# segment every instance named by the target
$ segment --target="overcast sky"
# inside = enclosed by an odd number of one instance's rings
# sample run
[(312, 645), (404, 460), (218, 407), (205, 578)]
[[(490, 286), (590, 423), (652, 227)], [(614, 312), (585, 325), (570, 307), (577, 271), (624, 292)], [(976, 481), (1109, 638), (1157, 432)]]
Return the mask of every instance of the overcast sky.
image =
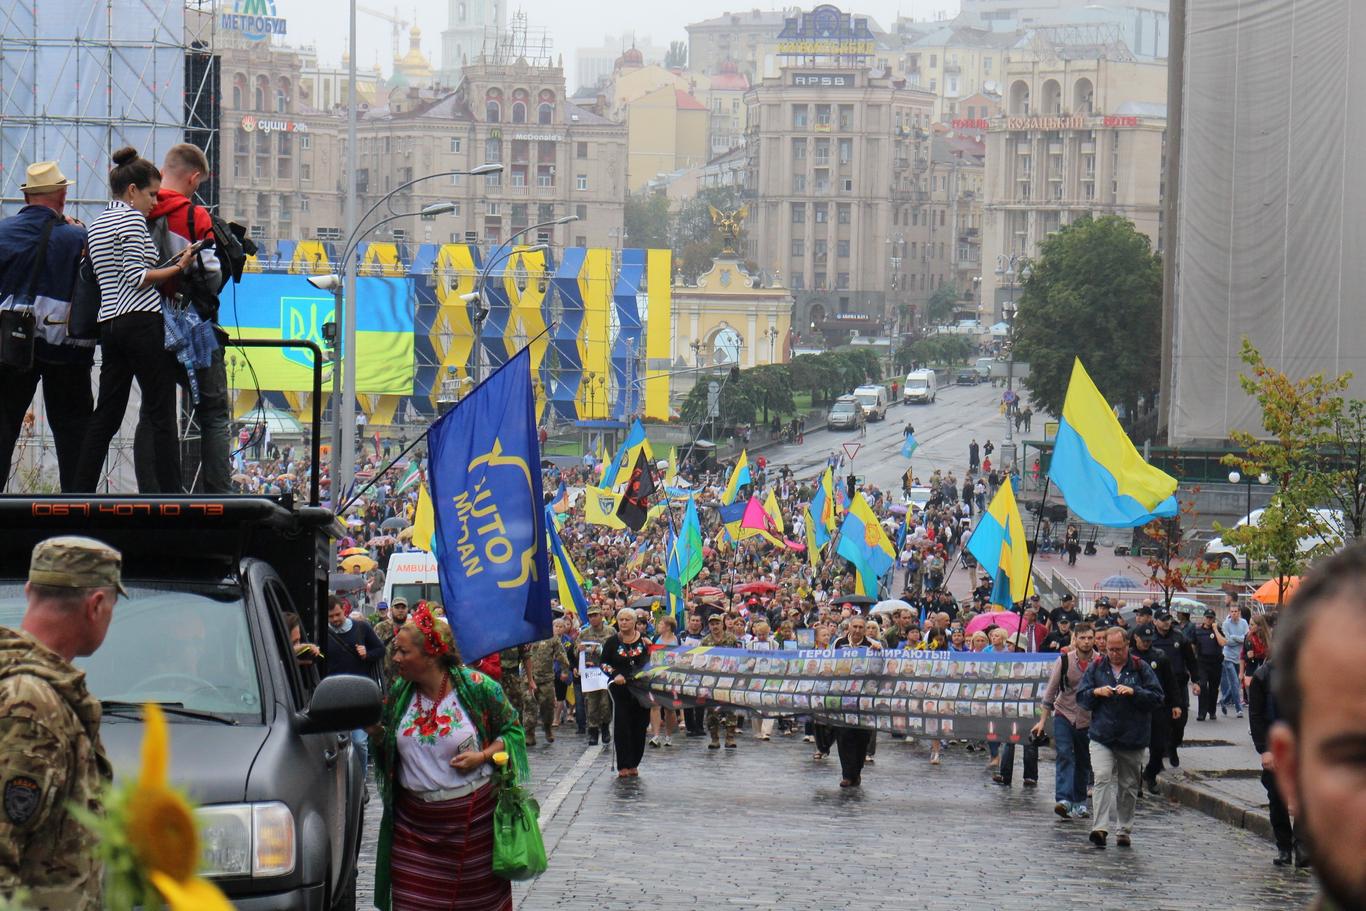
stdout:
[[(657, 46), (666, 47), (671, 40), (686, 40), (685, 24), (729, 12), (755, 8), (780, 9), (783, 4), (746, 2), (739, 0), (694, 0), (686, 3), (616, 0), (508, 0), (510, 10), (523, 9), (527, 14), (530, 26), (548, 30), (555, 53), (563, 55), (571, 92), (577, 87), (573, 82), (574, 50), (584, 46), (599, 47), (610, 33), (614, 39), (628, 29)], [(288, 44), (317, 44), (322, 62), (338, 61), (348, 42), (347, 5), (336, 0), (276, 0), (278, 15), (288, 20)], [(417, 24), (423, 29), (423, 50), (434, 64), (440, 65), (440, 32), (445, 28), (449, 0), (360, 0), (360, 6), (390, 12), (410, 20), (416, 6)], [(871, 16), (885, 30), (899, 14), (931, 19), (937, 14), (956, 15), (960, 0), (862, 0), (853, 11)], [(369, 67), (377, 62), (388, 73), (393, 31), (388, 21), (358, 12), (358, 65)], [(408, 39), (405, 31), (401, 43), (402, 53), (407, 51)], [(807, 10), (816, 3), (801, 4)]]

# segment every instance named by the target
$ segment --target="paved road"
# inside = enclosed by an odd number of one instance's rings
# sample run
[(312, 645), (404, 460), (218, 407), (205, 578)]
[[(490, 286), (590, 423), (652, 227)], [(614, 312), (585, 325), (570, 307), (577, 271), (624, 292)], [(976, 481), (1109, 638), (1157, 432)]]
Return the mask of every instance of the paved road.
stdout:
[(951, 385), (939, 388), (936, 403), (927, 405), (894, 405), (888, 410), (886, 420), (868, 424), (865, 438), (853, 431), (828, 431), (823, 428), (809, 431), (802, 446), (788, 445), (765, 449), (764, 454), (773, 466), (790, 465), (800, 477), (807, 477), (823, 469), (826, 458), (846, 443), (863, 443), (853, 464), (857, 473), (880, 487), (898, 489), (907, 463), (900, 455), (906, 421), (914, 425), (919, 446), (912, 460), (918, 476), (927, 480), (934, 469), (953, 470), (960, 480), (967, 464), (969, 442), (975, 437), (982, 445), (990, 438), (1000, 448), (1004, 433), (1004, 419), (998, 411), (1002, 389), (984, 385), (962, 387)]
[[(1052, 765), (1043, 763), (1041, 789), (1005, 791), (984, 773), (982, 755), (951, 747), (940, 766), (929, 766), (922, 746), (883, 738), (861, 791), (841, 791), (836, 761), (815, 764), (799, 737), (759, 744), (745, 733), (739, 751), (708, 751), (704, 739), (680, 739), (672, 750), (648, 750), (639, 780), (616, 780), (608, 754), (597, 747), (585, 757), (584, 741), (569, 733), (554, 745), (531, 748), (536, 793), (542, 802), (550, 869), (540, 879), (514, 888), (517, 907), (526, 911), (604, 907), (635, 909), (945, 909), (1053, 909), (1090, 906), (1132, 909), (1291, 909), (1305, 906), (1314, 892), (1310, 877), (1272, 867), (1270, 843), (1194, 812), (1146, 797), (1137, 820), (1134, 849), (1096, 850), (1086, 840), (1086, 823), (1059, 821), (1051, 812)], [(372, 890), (368, 866), (359, 893), (366, 907)], [(378, 805), (371, 803), (370, 833), (378, 826)], [(373, 834), (364, 853), (373, 855)]]

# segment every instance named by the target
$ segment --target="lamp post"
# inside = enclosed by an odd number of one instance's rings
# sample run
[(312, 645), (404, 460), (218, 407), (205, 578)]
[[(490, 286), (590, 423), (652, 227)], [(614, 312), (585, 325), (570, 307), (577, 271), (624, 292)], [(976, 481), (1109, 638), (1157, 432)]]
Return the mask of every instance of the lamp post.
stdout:
[[(1247, 495), (1246, 502), (1246, 521), (1251, 523), (1251, 503), (1253, 478), (1249, 476), (1245, 478), (1235, 469), (1229, 473), (1228, 478), (1229, 482), (1234, 485), (1245, 482)], [(1245, 570), (1245, 582), (1251, 582), (1251, 558), (1244, 556)], [(1269, 484), (1271, 480), (1269, 473), (1262, 472), (1254, 480), (1263, 485)]]
[(1020, 254), (998, 255), (996, 274), (1008, 284), (1009, 300), (1003, 303), (1003, 313), (1007, 322), (1007, 344), (1009, 349), (1006, 391), (1004, 395), (1006, 426), (1005, 441), (1002, 448), (1002, 465), (1008, 470), (1015, 460), (1013, 425), (1013, 413), (1015, 406), (1015, 394), (1013, 388), (1014, 356), (1014, 319), (1018, 310), (1015, 298), (1017, 280), (1026, 281), (1032, 273), (1028, 259)]
[(764, 336), (768, 338), (770, 353), (769, 364), (775, 363), (775, 351), (776, 341), (780, 334), (776, 325), (772, 325), (764, 332)]
[(475, 311), (475, 318), (472, 322), (475, 336), (475, 360), (473, 365), (476, 384), (482, 380), (482, 361), (478, 342), (483, 319), (487, 314), (487, 308), (484, 304), (484, 287), (489, 273), (494, 265), (519, 252), (543, 252), (549, 249), (549, 244), (537, 244), (523, 251), (519, 251), (512, 246), (514, 241), (531, 232), (542, 228), (559, 226), (578, 221), (578, 215), (566, 215), (554, 220), (530, 226), (512, 235), (504, 242), (494, 249), (477, 277), (475, 290), (460, 297), (468, 304), (477, 304)]

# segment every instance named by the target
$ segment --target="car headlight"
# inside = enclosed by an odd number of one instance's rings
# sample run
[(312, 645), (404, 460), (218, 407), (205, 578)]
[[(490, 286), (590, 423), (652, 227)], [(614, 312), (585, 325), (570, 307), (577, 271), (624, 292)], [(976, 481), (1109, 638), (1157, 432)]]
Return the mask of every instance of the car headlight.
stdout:
[(277, 802), (204, 806), (196, 811), (200, 826), (202, 867), (205, 875), (212, 877), (244, 876), (261, 877), (283, 876), (293, 872), (296, 862), (296, 841), (293, 814), (285, 804)]

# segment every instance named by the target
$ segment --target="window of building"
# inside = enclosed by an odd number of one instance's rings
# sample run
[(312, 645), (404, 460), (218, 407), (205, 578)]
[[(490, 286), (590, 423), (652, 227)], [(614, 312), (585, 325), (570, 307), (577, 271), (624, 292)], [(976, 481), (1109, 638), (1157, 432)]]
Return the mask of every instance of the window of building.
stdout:
[(932, 53), (929, 57), (929, 67), (934, 69), (937, 65), (937, 55)]
[(538, 123), (542, 125), (550, 125), (553, 121), (554, 106), (550, 103), (541, 103), (538, 108)]
[[(334, 227), (320, 227), (316, 228), (316, 238), (321, 241), (338, 241), (342, 240), (342, 233), (340, 228)], [(256, 226), (252, 226), (254, 231)]]
[(814, 221), (818, 224), (823, 224), (828, 222), (828, 203), (816, 203), (814, 206)]
[(276, 113), (286, 113), (288, 108), (288, 97), (286, 93), (283, 89), (277, 89), (275, 93), (275, 109)]
[(460, 186), (464, 175), (457, 173), (451, 175), (451, 184), (454, 186)]
[(486, 216), (501, 216), (501, 203), (496, 201), (488, 201), (486, 204)]
[(278, 153), (283, 156), (288, 156), (292, 154), (293, 146), (293, 139), (290, 133), (281, 131), (277, 134), (278, 138), (277, 141)]
[(299, 212), (304, 213), (309, 212), (311, 208), (310, 198), (307, 196), (301, 196), (299, 200)]
[(525, 103), (516, 100), (511, 107), (511, 122), (515, 124), (522, 124), (526, 122), (527, 110)]
[(291, 222), (293, 217), (293, 212), (290, 197), (286, 196), (281, 196), (279, 203), (279, 220), (282, 222)]
[(813, 254), (818, 262), (822, 261), (828, 256), (828, 240), (821, 238), (813, 239)]
[(497, 123), (501, 122), (501, 107), (498, 101), (490, 99), (486, 103), (486, 121), (490, 123)]
[(510, 186), (515, 187), (525, 187), (527, 184), (527, 173), (524, 166), (514, 166), (510, 174)]
[(851, 221), (851, 205), (846, 203), (837, 204), (837, 220), (839, 224), (848, 225)]
[(588, 142), (576, 142), (576, 159), (588, 159)]
[(807, 154), (807, 142), (805, 138), (794, 138), (792, 141), (792, 157), (794, 161), (805, 161)]
[(992, 73), (992, 68), (993, 58), (989, 56), (985, 56), (983, 62), (984, 72), (988, 73)]
[(484, 176), (486, 188), (496, 188), (501, 186), (501, 173), (489, 173)]
[(536, 183), (538, 188), (554, 188), (554, 165), (539, 164), (537, 168)]
[(578, 174), (576, 177), (576, 190), (585, 191), (589, 189), (588, 178), (587, 174)]
[(307, 134), (302, 134), (299, 138), (300, 150), (311, 150), (312, 145), (311, 140), (311, 135)]
[(814, 289), (819, 290), (827, 290), (827, 273), (823, 272), (815, 272), (813, 278), (814, 278), (813, 285)]
[(850, 256), (850, 241), (846, 239), (841, 239), (837, 241), (837, 256), (841, 258), (846, 258)]
[(791, 285), (792, 289), (799, 291), (804, 290), (805, 286), (804, 274), (800, 271), (795, 271), (790, 277)]
[(840, 104), (838, 107), (838, 128), (842, 131), (851, 131), (853, 128), (854, 106), (851, 104)]
[(807, 181), (806, 175), (802, 174), (794, 174), (793, 177), (792, 191), (795, 193), (803, 193), (806, 191)]
[(852, 193), (854, 188), (854, 182), (852, 178), (846, 178), (842, 180), (842, 191), (845, 193)]
[(850, 285), (850, 274), (847, 272), (840, 272), (837, 274), (836, 285), (837, 289), (841, 290), (848, 289)]
[(587, 247), (587, 239), (586, 235), (575, 235), (575, 246), (580, 247)]
[(805, 254), (805, 244), (803, 239), (798, 238), (791, 241), (791, 256), (796, 257), (803, 257)]
[(280, 178), (288, 178), (292, 177), (292, 159), (288, 158), (279, 158), (277, 161), (277, 176)]
[(809, 118), (809, 106), (805, 104), (794, 104), (792, 107), (792, 127), (795, 129), (804, 129), (808, 126)]
[(454, 154), (458, 154), (461, 153), (462, 147), (462, 139), (459, 137), (450, 137), (450, 146), (449, 151)]
[(846, 138), (841, 138), (838, 142), (838, 150), (839, 162), (842, 164), (849, 164), (852, 160), (852, 139)]
[(586, 221), (588, 217), (588, 206), (583, 204), (578, 204), (575, 208), (575, 212), (576, 216), (580, 222)]
[(791, 203), (791, 222), (795, 224), (800, 224), (805, 223), (805, 219), (806, 207), (804, 203)]

